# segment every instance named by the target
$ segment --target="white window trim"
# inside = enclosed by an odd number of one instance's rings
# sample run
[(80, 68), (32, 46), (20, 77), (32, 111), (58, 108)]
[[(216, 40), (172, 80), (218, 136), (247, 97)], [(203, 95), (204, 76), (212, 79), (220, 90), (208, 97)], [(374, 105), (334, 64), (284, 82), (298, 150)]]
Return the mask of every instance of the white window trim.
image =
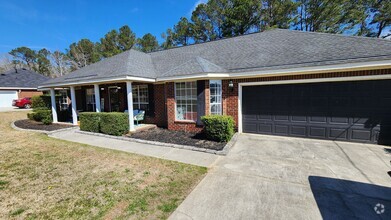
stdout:
[[(212, 95), (211, 92), (211, 88), (210, 90), (212, 82), (218, 82), (220, 85), (220, 103), (215, 103), (213, 104), (218, 104), (220, 105), (220, 109), (219, 110), (221, 116), (223, 114), (222, 109), (222, 80), (209, 80), (209, 114), (212, 114), (212, 106), (211, 99)], [(219, 114), (214, 114), (217, 115)]]
[(150, 100), (149, 99), (148, 97), (148, 101), (149, 102), (140, 102), (140, 87), (146, 87), (148, 91), (148, 95), (149, 97), (149, 94), (148, 85), (133, 85), (133, 88), (131, 88), (137, 90), (137, 100), (138, 98), (137, 102), (134, 102), (133, 100), (133, 105), (137, 104), (138, 106), (139, 111), (141, 109), (141, 105), (149, 105)]
[[(175, 99), (174, 104), (174, 115), (175, 119), (174, 122), (179, 122), (192, 123), (196, 123), (197, 121), (197, 119), (193, 120), (178, 119), (177, 116), (177, 101), (176, 96), (177, 98), (176, 94), (177, 88), (176, 90), (177, 83), (194, 82), (195, 82), (196, 86), (196, 90), (197, 88), (197, 81), (177, 81), (179, 82), (174, 82), (174, 101)], [(198, 97), (197, 99), (197, 108), (198, 106)], [(198, 115), (198, 110), (197, 113)]]

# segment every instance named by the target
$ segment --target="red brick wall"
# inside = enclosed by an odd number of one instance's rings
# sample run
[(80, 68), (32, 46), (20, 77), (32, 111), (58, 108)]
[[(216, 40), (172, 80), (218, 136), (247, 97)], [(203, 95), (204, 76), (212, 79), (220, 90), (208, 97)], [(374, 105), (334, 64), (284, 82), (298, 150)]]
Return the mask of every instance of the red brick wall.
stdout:
[(31, 90), (20, 90), (22, 91), (18, 92), (18, 98), (30, 98), (34, 96), (39, 96), (43, 94), (41, 91)]
[(312, 74), (289, 76), (279, 76), (258, 78), (232, 79), (234, 86), (233, 92), (228, 88), (229, 80), (223, 80), (222, 83), (223, 91), (222, 95), (223, 101), (223, 114), (229, 115), (233, 117), (237, 127), (238, 125), (238, 83), (251, 82), (273, 81), (292, 80), (312, 79), (323, 78), (347, 77), (358, 76), (381, 75), (387, 74), (391, 74), (391, 69), (385, 69), (381, 70), (356, 71), (348, 72), (342, 72), (328, 73)]
[(157, 126), (162, 127), (167, 127), (167, 115), (166, 111), (165, 90), (165, 84), (155, 84), (154, 87), (153, 91), (154, 100), (150, 100), (150, 102), (154, 102), (154, 117), (146, 117), (146, 123), (156, 124)]

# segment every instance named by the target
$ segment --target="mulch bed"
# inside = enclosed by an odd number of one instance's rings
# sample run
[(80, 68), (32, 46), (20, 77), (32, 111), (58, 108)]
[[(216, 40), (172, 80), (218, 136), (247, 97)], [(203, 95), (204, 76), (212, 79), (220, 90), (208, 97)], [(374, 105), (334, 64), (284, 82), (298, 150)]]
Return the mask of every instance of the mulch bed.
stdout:
[(15, 126), (24, 129), (42, 130), (45, 131), (52, 131), (66, 128), (73, 127), (72, 125), (59, 124), (55, 124), (45, 125), (41, 122), (37, 122), (33, 120), (27, 119), (23, 120), (19, 120), (14, 122)]
[(153, 141), (168, 143), (181, 145), (185, 145), (215, 150), (222, 150), (226, 144), (226, 142), (218, 142), (206, 140), (205, 134), (201, 133), (194, 133), (178, 131), (174, 131), (166, 129), (160, 128), (156, 128), (144, 131), (143, 131), (129, 135), (129, 137), (133, 138), (138, 139)]

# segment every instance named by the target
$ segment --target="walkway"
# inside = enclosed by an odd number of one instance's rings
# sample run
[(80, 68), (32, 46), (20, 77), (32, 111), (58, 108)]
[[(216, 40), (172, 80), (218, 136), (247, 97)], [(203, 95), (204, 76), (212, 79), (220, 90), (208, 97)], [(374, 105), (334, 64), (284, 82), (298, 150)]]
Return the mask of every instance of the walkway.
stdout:
[(59, 132), (49, 135), (51, 137), (64, 140), (86, 144), (99, 147), (123, 151), (159, 158), (205, 167), (211, 167), (214, 163), (220, 156), (206, 153), (168, 147), (145, 144), (133, 142), (118, 140), (104, 137), (94, 136), (78, 133), (74, 130), (65, 131)]

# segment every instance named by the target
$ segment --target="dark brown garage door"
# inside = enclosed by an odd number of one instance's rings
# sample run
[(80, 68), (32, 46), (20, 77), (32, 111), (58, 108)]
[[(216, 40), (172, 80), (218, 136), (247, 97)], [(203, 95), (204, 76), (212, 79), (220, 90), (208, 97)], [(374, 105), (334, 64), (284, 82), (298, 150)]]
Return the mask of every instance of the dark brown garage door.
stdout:
[(244, 86), (242, 96), (242, 122), (243, 132), (248, 133), (252, 133), (302, 137), (335, 140), (388, 144), (390, 143), (391, 135), (391, 80), (382, 80), (380, 81), (367, 81), (345, 82), (298, 84), (250, 86)]

